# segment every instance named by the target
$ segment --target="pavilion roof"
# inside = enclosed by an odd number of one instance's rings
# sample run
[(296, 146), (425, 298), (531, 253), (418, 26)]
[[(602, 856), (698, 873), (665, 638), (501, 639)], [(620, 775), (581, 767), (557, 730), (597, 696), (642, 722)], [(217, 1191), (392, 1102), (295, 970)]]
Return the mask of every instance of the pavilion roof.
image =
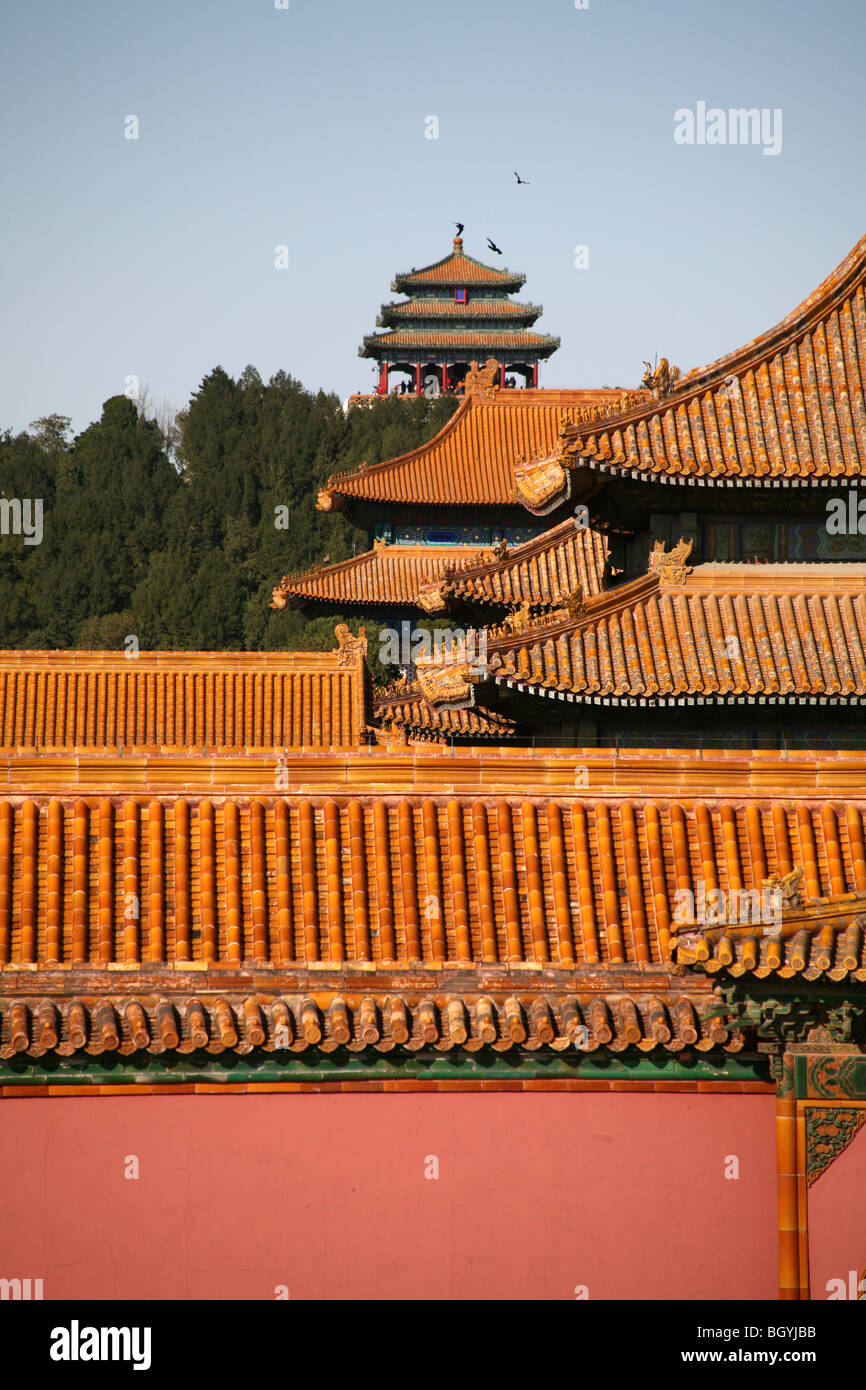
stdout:
[(275, 590), (271, 607), (284, 607), (286, 600), (330, 602), (337, 604), (417, 606), (419, 592), (423, 585), (435, 581), (450, 564), (477, 558), (478, 546), (388, 545), (377, 542), (374, 549), (336, 564), (284, 578)]
[(349, 645), (332, 652), (304, 653), (142, 652), (127, 658), (121, 652), (0, 650), (0, 754), (117, 751), (244, 751), (292, 747), (355, 747), (368, 717), (363, 649)]
[(866, 700), (866, 564), (705, 564), (683, 573), (673, 552), (647, 575), (589, 600), (577, 616), (564, 611), (525, 625), (521, 631), (487, 630), (487, 671), (500, 685), (543, 696), (608, 703), (691, 703), (695, 695), (707, 702), (784, 702), (828, 703)]
[(438, 319), (468, 321), (475, 319), (501, 319), (530, 324), (542, 314), (542, 306), (501, 298), (487, 298), (474, 295), (464, 303), (459, 303), (451, 299), (414, 299), (400, 303), (383, 305), (379, 321), (382, 326), (416, 320)]
[(456, 600), (477, 603), (503, 605), (527, 603), (534, 607), (550, 607), (562, 605), (579, 587), (586, 596), (602, 592), (608, 547), (605, 534), (588, 529), (577, 530), (572, 517), (541, 535), (514, 547), (505, 547), (500, 555), (469, 559), (447, 568), (441, 579), (431, 581), (420, 590), (420, 603), (428, 612), (435, 612)]
[(450, 353), (512, 352), (526, 349), (535, 357), (546, 358), (560, 346), (560, 339), (551, 336), (515, 329), (505, 329), (501, 331), (481, 329), (471, 324), (458, 329), (424, 330), (398, 329), (365, 336), (359, 355), (391, 358), (402, 352), (414, 353), (434, 349)]
[(391, 287), (395, 293), (410, 293), (435, 287), (471, 286), (482, 285), (508, 292), (518, 291), (525, 282), (525, 275), (485, 264), (465, 254), (462, 237), (454, 237), (452, 252), (438, 261), (419, 269), (397, 275)]
[(499, 710), (482, 706), (456, 709), (434, 707), (417, 691), (400, 692), (396, 685), (375, 693), (374, 701), (374, 731), (378, 741), (384, 746), (393, 748), (420, 741), (445, 744), (457, 737), (462, 743), (506, 742), (516, 737), (517, 723)]
[(682, 375), (665, 397), (631, 406), (613, 417), (597, 412), (566, 427), (560, 456), (543, 467), (524, 471), (523, 498), (532, 509), (545, 509), (567, 494), (567, 472), (718, 486), (780, 486), (829, 485), (842, 478), (857, 478), (866, 471), (866, 240), (864, 236), (835, 271), (776, 327), (706, 367)]
[(489, 400), (470, 393), (440, 432), (429, 442), (402, 456), (331, 478), (319, 495), (318, 508), (328, 511), (350, 499), (392, 503), (459, 505), (519, 505), (514, 486), (513, 463), (519, 456), (534, 457), (555, 448), (562, 424), (581, 408), (619, 396), (619, 390), (494, 389)]

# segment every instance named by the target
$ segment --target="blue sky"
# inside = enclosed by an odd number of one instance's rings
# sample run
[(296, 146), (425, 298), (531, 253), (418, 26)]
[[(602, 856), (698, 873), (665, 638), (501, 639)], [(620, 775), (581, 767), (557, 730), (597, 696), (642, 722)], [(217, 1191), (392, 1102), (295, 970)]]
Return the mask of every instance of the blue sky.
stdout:
[[(485, 260), (488, 235), (504, 249), (503, 263), (527, 275), (523, 297), (545, 306), (538, 328), (561, 337), (562, 347), (541, 371), (542, 386), (636, 385), (644, 356), (666, 355), (684, 370), (706, 363), (770, 327), (816, 287), (866, 230), (865, 11), (861, 0), (711, 0), (593, 0), (581, 11), (569, 0), (293, 0), (282, 10), (271, 0), (3, 0), (0, 82), (3, 334), (0, 367), (0, 428), (20, 429), (49, 411), (70, 415), (78, 431), (135, 375), (154, 397), (182, 406), (215, 364), (237, 375), (250, 362), (266, 378), (279, 369), (344, 396), (373, 382), (373, 365), (356, 357), (396, 274), (445, 255), (460, 218), (467, 252)], [(674, 112), (702, 102), (725, 109), (742, 106), (782, 110), (782, 150), (770, 157), (757, 145), (676, 145)], [(274, 247), (289, 246), (289, 270), (274, 269)], [(573, 266), (578, 244), (589, 248), (589, 269)], [(139, 140), (123, 137), (129, 115), (139, 118)], [(424, 138), (429, 115), (439, 118), (439, 139)]]

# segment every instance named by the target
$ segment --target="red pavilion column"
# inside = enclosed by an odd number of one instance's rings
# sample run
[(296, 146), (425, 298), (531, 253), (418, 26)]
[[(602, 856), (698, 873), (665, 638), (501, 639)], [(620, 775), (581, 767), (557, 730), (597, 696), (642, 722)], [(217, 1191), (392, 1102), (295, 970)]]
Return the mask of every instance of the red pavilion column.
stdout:
[(500, 381), (499, 383), (500, 387), (504, 389), (505, 383), (505, 372), (504, 363), (500, 363)]
[(441, 365), (442, 381), (442, 388), (443, 394), (447, 389), (448, 385), (447, 368), (447, 364), (443, 362)]
[(383, 362), (380, 367), (379, 388), (379, 393), (387, 395), (388, 389), (388, 374), (389, 370), (387, 362)]
[(421, 365), (420, 361), (415, 364), (416, 381), (415, 386), (415, 394), (420, 396), (421, 392)]
[(533, 388), (538, 388), (538, 363), (537, 361), (533, 364), (532, 375), (532, 384)]

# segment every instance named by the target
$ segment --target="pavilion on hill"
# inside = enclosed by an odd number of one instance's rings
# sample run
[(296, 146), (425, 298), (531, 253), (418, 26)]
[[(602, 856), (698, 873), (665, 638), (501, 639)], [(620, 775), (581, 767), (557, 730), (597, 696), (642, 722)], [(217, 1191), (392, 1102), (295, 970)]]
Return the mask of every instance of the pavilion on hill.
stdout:
[(497, 359), (500, 387), (506, 387), (507, 376), (521, 377), (526, 386), (538, 387), (538, 364), (559, 348), (559, 339), (530, 330), (543, 311), (541, 306), (516, 301), (512, 297), (525, 283), (525, 276), (489, 266), (464, 254), (462, 237), (457, 236), (451, 254), (419, 270), (397, 275), (390, 288), (407, 299), (383, 306), (376, 325), (384, 331), (365, 336), (358, 356), (374, 359), (379, 367), (378, 394), (388, 394), (390, 373), (404, 373), (403, 389), (411, 392), (459, 390), (473, 361)]

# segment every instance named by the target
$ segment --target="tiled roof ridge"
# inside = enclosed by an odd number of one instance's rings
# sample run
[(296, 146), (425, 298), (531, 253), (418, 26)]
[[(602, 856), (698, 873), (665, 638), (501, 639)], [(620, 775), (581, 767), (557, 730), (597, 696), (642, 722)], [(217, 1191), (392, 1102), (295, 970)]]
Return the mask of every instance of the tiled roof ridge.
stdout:
[[(572, 539), (576, 530), (574, 518), (568, 518), (553, 527), (512, 547), (508, 546), (502, 555), (474, 562), (471, 558), (463, 563), (456, 565), (445, 571), (443, 577), (461, 582), (469, 579), (482, 578), (490, 574), (498, 573), (525, 562), (555, 548), (563, 542)], [(585, 528), (590, 535), (602, 534), (590, 528)]]
[[(856, 959), (844, 969), (866, 973), (862, 919), (866, 901), (863, 787), (856, 796), (804, 800), (787, 795), (741, 806), (724, 797), (617, 798), (584, 794), (427, 796), (414, 790), (386, 797), (352, 795), (237, 797), (74, 796), (0, 799), (0, 994), (46, 994), (45, 975), (56, 971), (54, 990), (106, 994), (125, 988), (114, 971), (137, 971), (142, 983), (161, 973), (166, 988), (248, 990), (256, 972), (270, 967), (320, 980), (377, 968), (369, 984), (378, 993), (386, 971), (413, 990), (438, 989), (411, 972), (472, 970), (469, 991), (497, 977), (500, 990), (519, 977), (531, 989), (644, 989), (676, 972), (671, 950), (690, 949), (689, 926), (707, 923), (700, 902), (713, 889), (749, 892), (779, 885), (783, 951), (805, 928), (821, 953), (827, 948), (827, 928), (846, 953), (858, 928)], [(683, 919), (679, 894), (685, 887), (696, 900)], [(285, 988), (287, 981), (270, 974), (267, 989)], [(203, 971), (194, 982), (183, 982), (183, 971)], [(368, 988), (360, 972), (355, 987)]]
[[(740, 590), (771, 594), (798, 592), (807, 593), (844, 591), (853, 593), (866, 592), (866, 562), (772, 561), (758, 564), (741, 561), (703, 562), (691, 567), (685, 581), (686, 588), (692, 593), (717, 591), (725, 580)], [(662, 577), (662, 588), (668, 587), (667, 581)]]
[(694, 571), (679, 578), (654, 570), (633, 584), (605, 592), (576, 613), (555, 615), (553, 624), (523, 625), (523, 632), (489, 633), (487, 671), (500, 684), (552, 698), (590, 700), (595, 702), (669, 704), (701, 702), (866, 702), (866, 589), (862, 573), (847, 587), (835, 575), (831, 584), (810, 585), (808, 573), (794, 574), (786, 585), (768, 584), (763, 575), (745, 572), (729, 587), (719, 582), (719, 574), (703, 582)]
[(371, 728), (381, 746), (393, 748), (419, 740), (445, 743), (453, 737), (470, 738), (474, 740), (511, 740), (517, 735), (518, 726), (515, 721), (497, 709), (478, 704), (460, 709), (439, 709), (426, 700), (418, 680), (401, 687), (399, 680), (374, 690), (374, 718), (376, 722)]
[(503, 284), (517, 282), (521, 285), (525, 283), (526, 275), (520, 272), (512, 272), (506, 267), (497, 267), (491, 266), (467, 254), (463, 249), (462, 238), (458, 237), (454, 239), (452, 250), (438, 260), (425, 266), (406, 272), (400, 272), (395, 276), (391, 286), (392, 292), (399, 293), (402, 284), (410, 283), (422, 276), (426, 277), (424, 283), (437, 283), (430, 273), (435, 271), (442, 270), (458, 261), (464, 261), (472, 266), (485, 272), (491, 282)]
[[(388, 326), (385, 321), (388, 317), (410, 318), (414, 316), (423, 317), (427, 314), (445, 313), (465, 317), (484, 317), (486, 312), (492, 316), (502, 315), (508, 317), (537, 319), (543, 312), (543, 306), (508, 298), (490, 296), (485, 298), (482, 292), (478, 292), (465, 303), (457, 303), (447, 298), (409, 298), (402, 302), (383, 304), (377, 322), (382, 327)], [(496, 306), (495, 311), (490, 306)]]
[(336, 669), (339, 665), (339, 650), (317, 651), (256, 650), (250, 651), (205, 651), (140, 650), (128, 655), (118, 650), (77, 648), (37, 649), (9, 648), (0, 650), (0, 672), (9, 668), (65, 669), (70, 668), (88, 669), (113, 668), (130, 672), (147, 667), (172, 668), (188, 668), (192, 670), (223, 669), (227, 667), (292, 669), (308, 665)]
[[(270, 607), (283, 607), (281, 600), (291, 598), (364, 605), (382, 603), (417, 607), (419, 590), (427, 583), (436, 583), (438, 578), (424, 578), (423, 574), (412, 572), (417, 568), (437, 567), (437, 562), (442, 561), (441, 572), (447, 567), (446, 562), (455, 557), (477, 552), (475, 546), (439, 546), (421, 543), (393, 544), (384, 541), (375, 543), (373, 548), (339, 562), (284, 576), (274, 590), (274, 599)], [(331, 595), (315, 591), (352, 575), (358, 571), (360, 588), (344, 587), (340, 593)], [(376, 574), (382, 578), (379, 587), (375, 588)]]
[(465, 328), (447, 327), (439, 329), (414, 329), (410, 327), (387, 328), (380, 332), (364, 335), (363, 347), (398, 345), (402, 347), (440, 344), (447, 348), (469, 347), (482, 349), (549, 348), (548, 356), (560, 346), (561, 341), (559, 337), (526, 329), (510, 329), (506, 327), (484, 328), (474, 325)]
[(623, 584), (618, 585), (586, 598), (580, 616), (574, 617), (564, 608), (558, 608), (549, 613), (542, 613), (532, 617), (528, 626), (522, 630), (504, 631), (502, 625), (486, 629), (489, 641), (497, 651), (522, 645), (543, 633), (548, 638), (556, 637), (607, 619), (649, 596), (660, 588), (659, 575), (654, 572), (649, 572)]
[(618, 432), (673, 409), (680, 410), (730, 378), (742, 376), (746, 372), (756, 373), (760, 368), (819, 324), (855, 289), (866, 280), (866, 236), (865, 234), (832, 273), (825, 278), (817, 288), (771, 329), (703, 367), (693, 368), (678, 377), (669, 393), (661, 397), (652, 397), (614, 416), (593, 422), (569, 425), (565, 432), (565, 442), (571, 452), (581, 454), (584, 441), (614, 431)]
[[(680, 395), (702, 389), (719, 378), (742, 373), (745, 364), (754, 369), (764, 360), (777, 353), (819, 322), (866, 277), (866, 233), (834, 270), (786, 316), (763, 334), (701, 368), (694, 368), (679, 378), (672, 396), (680, 404)], [(672, 397), (665, 397), (665, 404), (670, 403)]]
[(339, 491), (339, 485), (347, 481), (372, 475), (381, 470), (403, 466), (414, 461), (451, 434), (464, 419), (476, 403), (475, 396), (467, 396), (460, 403), (457, 410), (435, 435), (428, 442), (392, 459), (382, 460), (375, 464), (363, 464), (360, 468), (331, 475), (327, 480), (324, 492)]
[(138, 748), (164, 752), (202, 748), (240, 750), (293, 745), (356, 746), (367, 712), (367, 674), (364, 639), (354, 639), (337, 626), (337, 650), (327, 652), (143, 653), (127, 658), (123, 653), (96, 651), (0, 652), (0, 749), (79, 752), (86, 755), (121, 748)]
[(621, 393), (621, 388), (506, 388), (498, 390), (492, 400), (480, 401), (474, 394), (467, 395), (450, 418), (430, 440), (401, 455), (329, 476), (323, 490), (327, 493), (340, 492), (340, 485), (352, 481), (369, 478), (387, 470), (394, 470), (408, 466), (436, 448), (452, 434), (463, 428), (471, 411), (492, 409), (506, 411), (513, 407), (528, 409), (558, 406), (565, 410), (578, 408), (587, 397), (609, 398)]
[(481, 574), (498, 570), (541, 553), (555, 545), (562, 539), (569, 537), (575, 526), (573, 517), (566, 520), (531, 538), (514, 546), (509, 545), (501, 556), (494, 555), (489, 559), (456, 567), (453, 573), (464, 578), (469, 572)]

